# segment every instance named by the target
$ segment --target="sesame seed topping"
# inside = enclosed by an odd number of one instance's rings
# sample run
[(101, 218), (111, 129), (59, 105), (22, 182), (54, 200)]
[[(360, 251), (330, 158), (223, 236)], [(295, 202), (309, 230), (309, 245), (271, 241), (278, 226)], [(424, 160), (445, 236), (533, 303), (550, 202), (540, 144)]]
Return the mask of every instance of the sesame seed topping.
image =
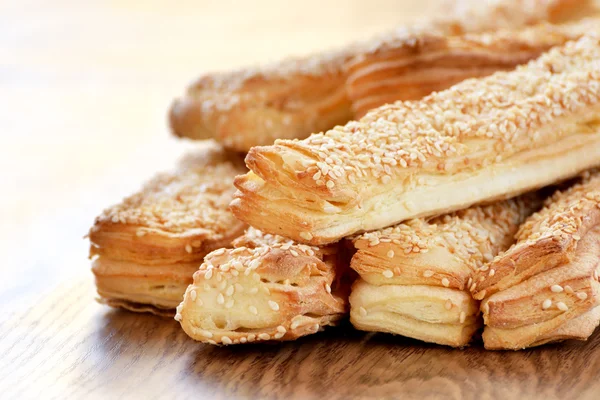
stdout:
[(563, 291), (563, 287), (559, 285), (556, 284), (551, 286), (551, 291), (555, 293), (559, 293)]
[(327, 293), (331, 293), (331, 286), (329, 284), (325, 284), (325, 288), (327, 292)]
[(198, 332), (200, 335), (210, 339), (211, 337), (212, 339), (213, 335), (210, 331), (200, 329)]
[(276, 328), (278, 332), (282, 333), (286, 333), (286, 330), (284, 326), (280, 325)]
[(275, 339), (279, 339), (281, 338), (286, 334), (280, 332), (276, 333), (273, 337)]
[(426, 278), (429, 278), (433, 276), (434, 274), (434, 272), (430, 270), (426, 270), (423, 272), (423, 276)]
[(253, 288), (249, 289), (248, 293), (250, 294), (254, 294), (258, 293), (259, 289), (256, 287), (251, 287)]
[(562, 311), (566, 311), (568, 310), (568, 306), (563, 302), (557, 302), (556, 304), (558, 309)]
[(270, 340), (271, 338), (271, 336), (269, 334), (265, 333), (261, 333), (257, 336), (262, 340)]
[(204, 275), (204, 277), (206, 280), (210, 280), (213, 274), (213, 269), (208, 269)]
[(186, 244), (185, 249), (187, 253), (192, 253), (193, 251), (192, 246), (190, 244)]
[(586, 292), (579, 292), (575, 295), (581, 300), (586, 300), (588, 296)]
[(256, 307), (254, 306), (249, 306), (249, 312), (255, 315), (258, 315), (258, 311)]
[(234, 305), (234, 299), (232, 299), (228, 300), (225, 304), (225, 308), (231, 309)]
[(182, 319), (182, 315), (180, 313), (176, 313), (175, 317), (173, 318), (177, 321), (180, 322)]
[(367, 310), (363, 307), (359, 307), (359, 312), (362, 317), (366, 317), (367, 315)]
[(191, 301), (195, 301), (197, 295), (195, 290), (192, 290), (189, 292)]
[(252, 334), (249, 334), (247, 338), (248, 342), (252, 342), (256, 339), (256, 335), (251, 333)]
[(382, 273), (384, 277), (388, 278), (392, 278), (394, 275), (394, 273), (390, 270), (384, 270)]
[(235, 289), (233, 285), (230, 285), (227, 289), (225, 293), (226, 296), (231, 297), (234, 293)]
[(565, 292), (569, 294), (573, 294), (574, 292), (574, 291), (571, 286), (568, 285), (564, 286), (564, 288)]
[(227, 336), (222, 336), (221, 339), (222, 343), (227, 344), (225, 345), (229, 345), (233, 343), (231, 339)]
[(220, 304), (224, 304), (225, 302), (224, 297), (222, 293), (219, 293), (217, 296), (217, 303)]
[(313, 236), (310, 232), (304, 231), (302, 232), (300, 232), (299, 236), (304, 239), (306, 240), (310, 240), (314, 237)]
[(394, 252), (393, 250), (389, 250), (387, 253), (387, 257), (389, 258), (393, 258), (395, 253)]
[(542, 309), (545, 309), (543, 310), (550, 308), (552, 304), (552, 300), (550, 299), (546, 299), (542, 304)]
[(292, 330), (298, 328), (300, 326), (300, 322), (298, 321), (293, 321), (290, 326), (290, 327)]
[(466, 313), (463, 311), (460, 312), (459, 321), (460, 323), (464, 323), (466, 319)]
[(212, 345), (216, 345), (217, 344), (216, 341), (212, 340), (207, 340), (206, 342)]
[(245, 337), (241, 337), (240, 339), (240, 343), (245, 343), (247, 342), (247, 338)]
[(443, 278), (441, 282), (444, 287), (449, 287), (450, 283), (450, 282), (447, 278)]
[(268, 303), (269, 307), (274, 311), (278, 311), (279, 309), (279, 304), (276, 302), (272, 300), (269, 300)]
[(445, 308), (446, 310), (450, 310), (451, 309), (453, 305), (451, 301), (451, 300), (448, 299), (445, 303)]

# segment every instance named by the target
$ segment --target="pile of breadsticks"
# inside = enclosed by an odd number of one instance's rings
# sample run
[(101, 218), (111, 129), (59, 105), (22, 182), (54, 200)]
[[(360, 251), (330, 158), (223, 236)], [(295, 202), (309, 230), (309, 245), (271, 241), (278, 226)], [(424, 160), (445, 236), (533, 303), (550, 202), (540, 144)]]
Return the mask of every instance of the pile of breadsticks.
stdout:
[(170, 172), (159, 174), (136, 193), (102, 212), (89, 232), (90, 254), (100, 302), (113, 306), (174, 316), (188, 335), (202, 342), (224, 345), (260, 341), (290, 340), (317, 332), (346, 318), (359, 330), (385, 332), (456, 347), (467, 346), (481, 330), (486, 349), (518, 349), (566, 339), (587, 339), (600, 322), (600, 173), (593, 169), (600, 166), (600, 19), (566, 19), (584, 0), (496, 0), (461, 4), (453, 15), (399, 28), (380, 37), (333, 51), (263, 67), (203, 76), (173, 103), (169, 116), (174, 135), (204, 140)]

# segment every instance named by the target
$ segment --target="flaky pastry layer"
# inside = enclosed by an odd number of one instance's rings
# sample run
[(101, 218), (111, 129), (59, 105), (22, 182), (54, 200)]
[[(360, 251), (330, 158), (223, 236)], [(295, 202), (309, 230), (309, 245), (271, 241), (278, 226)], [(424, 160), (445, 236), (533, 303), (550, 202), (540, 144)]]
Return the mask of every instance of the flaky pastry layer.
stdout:
[[(437, 80), (417, 75), (408, 78), (416, 83), (407, 87), (390, 81), (389, 94), (374, 101), (377, 97), (361, 95), (365, 87), (356, 84), (354, 77), (357, 72), (357, 63), (378, 62), (380, 53), (393, 49), (417, 52), (417, 64), (421, 47), (416, 44), (432, 34), (439, 41), (445, 41), (444, 36), (501, 29), (515, 29), (543, 21), (561, 19), (570, 4), (580, 5), (586, 1), (579, 0), (525, 1), (521, 0), (497, 0), (484, 2), (466, 1), (453, 5), (453, 12), (446, 16), (418, 23), (409, 28), (400, 28), (369, 41), (352, 45), (339, 50), (326, 52), (303, 58), (291, 59), (261, 68), (252, 68), (226, 73), (205, 75), (187, 89), (187, 93), (173, 103), (169, 114), (173, 134), (197, 139), (214, 138), (230, 149), (247, 152), (252, 146), (271, 144), (277, 138), (304, 138), (312, 132), (319, 132), (347, 122), (355, 116), (353, 108), (361, 114), (369, 106), (384, 104), (380, 101), (418, 98), (434, 90), (440, 90), (467, 77), (479, 76), (510, 67), (530, 59), (544, 50), (546, 44), (542, 42), (527, 49), (527, 43), (517, 52), (507, 55), (513, 48), (491, 46), (488, 50), (506, 54), (490, 59), (474, 51), (468, 64), (472, 67), (483, 59), (486, 66), (478, 69), (458, 68), (461, 63), (455, 64), (453, 72), (441, 71)], [(350, 86), (345, 86), (350, 76)]]
[(389, 46), (383, 46), (376, 51), (356, 57), (346, 64), (347, 77), (346, 82), (346, 91), (351, 102), (354, 119), (358, 119), (374, 108), (400, 100), (418, 100), (433, 92), (444, 90), (468, 78), (484, 77), (499, 71), (510, 70), (535, 58), (552, 47), (565, 44), (567, 41), (577, 39), (587, 32), (599, 30), (600, 19), (589, 19), (566, 25), (540, 24), (531, 28), (520, 30), (507, 30), (488, 33), (453, 36), (431, 33), (425, 33), (408, 35), (405, 41), (398, 41)]
[(351, 322), (357, 329), (369, 331), (393, 333), (429, 342), (456, 347), (462, 347), (468, 345), (473, 335), (481, 326), (481, 320), (478, 316), (479, 312), (479, 302), (475, 301), (467, 292), (448, 288), (423, 285), (399, 285), (395, 284), (379, 285), (374, 285), (360, 279), (353, 284), (350, 300), (351, 307), (350, 318)]
[(262, 341), (279, 341), (290, 340), (322, 330), (324, 326), (336, 324), (347, 312), (347, 288), (341, 280), (344, 271), (347, 267), (347, 260), (337, 245), (320, 248), (297, 244), (290, 240), (272, 235), (264, 235), (260, 232), (250, 228), (246, 234), (234, 243), (234, 248), (216, 250), (208, 255), (198, 271), (194, 275), (194, 282), (187, 289), (183, 301), (177, 309), (176, 320), (180, 321), (183, 329), (193, 339), (207, 343), (224, 345)]
[(547, 201), (543, 209), (529, 218), (521, 227), (516, 236), (518, 242), (507, 251), (495, 258), (484, 270), (480, 269), (474, 275), (473, 293), (475, 298), (484, 299), (481, 306), (486, 326), (483, 337), (486, 348), (495, 349), (518, 349), (570, 338), (586, 339), (600, 320), (593, 320), (598, 313), (591, 311), (600, 305), (600, 285), (598, 281), (600, 268), (600, 174), (593, 173), (584, 177), (583, 181), (562, 192), (558, 192)]
[(536, 60), (511, 72), (500, 72), (483, 79), (471, 79), (419, 101), (397, 103), (374, 110), (362, 119), (303, 140), (277, 140), (274, 146), (252, 148), (245, 161), (252, 171), (234, 180), (238, 191), (230, 207), (238, 218), (264, 231), (283, 235), (303, 243), (325, 244), (355, 233), (383, 228), (411, 218), (443, 214), (481, 202), (506, 198), (565, 179), (600, 163), (600, 38), (592, 35), (553, 49)]
[(514, 236), (522, 222), (541, 205), (541, 197), (537, 194), (531, 194), (483, 206), (476, 206), (449, 214), (429, 219), (416, 219), (391, 227), (359, 235), (352, 240), (357, 251), (352, 258), (351, 267), (367, 282), (377, 285), (395, 284), (400, 285), (420, 285), (441, 286), (466, 291), (473, 283), (472, 274), (514, 243)]
[(236, 219), (227, 208), (234, 191), (232, 183), (235, 176), (246, 171), (240, 156), (228, 153), (215, 143), (206, 142), (182, 159), (174, 171), (157, 175), (138, 192), (103, 212), (96, 220), (89, 233), (90, 243), (90, 256), (93, 260), (93, 268), (99, 295), (109, 304), (135, 304), (126, 308), (141, 309), (143, 304), (162, 309), (174, 309), (180, 302), (186, 287), (191, 283), (193, 273), (207, 253), (218, 248), (230, 245), (231, 241), (244, 232), (245, 224)]

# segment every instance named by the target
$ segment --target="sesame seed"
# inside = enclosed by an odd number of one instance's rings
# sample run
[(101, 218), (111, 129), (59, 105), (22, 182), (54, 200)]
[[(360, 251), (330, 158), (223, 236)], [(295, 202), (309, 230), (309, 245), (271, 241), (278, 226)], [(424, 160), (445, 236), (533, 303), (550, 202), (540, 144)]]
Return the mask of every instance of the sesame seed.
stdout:
[(551, 291), (555, 293), (559, 293), (563, 291), (563, 287), (559, 285), (556, 284), (551, 286)]
[(208, 269), (205, 274), (204, 277), (206, 280), (210, 280), (213, 274), (213, 270), (212, 269)]
[(300, 322), (299, 321), (295, 321), (291, 323), (290, 327), (292, 330), (298, 328), (298, 327), (300, 324)]
[(221, 339), (222, 343), (227, 344), (225, 345), (229, 345), (233, 343), (231, 339), (227, 336), (222, 336)]
[(187, 253), (192, 253), (193, 250), (191, 245), (190, 244), (186, 244), (185, 249)]
[(248, 293), (250, 294), (254, 294), (258, 293), (259, 289), (256, 287), (252, 287), (254, 288), (249, 289)]
[(461, 324), (465, 322), (466, 318), (466, 313), (463, 311), (460, 312), (459, 321)]
[(327, 292), (327, 293), (331, 293), (331, 286), (329, 284), (325, 284), (325, 288)]
[(451, 309), (453, 305), (451, 301), (452, 300), (447, 300), (445, 303), (445, 308), (446, 310), (450, 310)]
[(220, 304), (224, 304), (225, 302), (224, 297), (222, 293), (219, 293), (217, 296), (217, 303)]
[(258, 335), (258, 339), (259, 338), (263, 340), (270, 340), (271, 338), (269, 334), (265, 333), (261, 333)]
[(359, 312), (362, 317), (366, 317), (367, 315), (367, 310), (363, 307), (359, 307)]
[(192, 290), (189, 292), (191, 301), (195, 301), (197, 295), (195, 290)]
[(136, 236), (141, 237), (146, 235), (146, 231), (142, 230), (143, 229), (138, 229), (136, 232)]
[(182, 315), (180, 313), (176, 313), (175, 317), (173, 318), (177, 321), (180, 322), (182, 319)]
[(314, 324), (312, 327), (313, 331), (315, 331), (315, 332), (319, 330), (320, 325), (318, 324)]
[(278, 332), (282, 333), (286, 333), (286, 331), (285, 327), (284, 327), (281, 325), (280, 325), (276, 328)]
[(204, 304), (201, 298), (199, 296), (196, 301), (196, 304), (201, 307)]
[(243, 293), (244, 291), (244, 287), (239, 283), (235, 283), (235, 291), (240, 292), (238, 293)]
[(433, 276), (434, 274), (434, 272), (430, 270), (426, 270), (423, 272), (423, 276), (426, 278), (429, 278)]
[(279, 304), (276, 302), (272, 300), (269, 300), (268, 303), (269, 307), (274, 311), (278, 311), (279, 309)]
[(201, 336), (203, 336), (207, 338), (212, 338), (213, 336), (213, 334), (209, 331), (200, 329), (198, 332)]
[(249, 334), (247, 338), (248, 342), (252, 342), (256, 339), (256, 335), (251, 333), (252, 334)]
[(565, 288), (564, 289), (566, 293), (570, 294), (574, 293), (574, 291), (571, 286), (567, 285), (563, 287)]
[(225, 308), (231, 309), (234, 305), (234, 299), (232, 299), (228, 300), (225, 304)]
[(384, 277), (388, 278), (392, 278), (394, 275), (394, 273), (390, 270), (384, 270), (382, 273)]
[(259, 314), (258, 313), (258, 311), (256, 307), (251, 305), (250, 307), (249, 305), (249, 312), (255, 315)]
[(306, 240), (310, 240), (314, 237), (313, 236), (310, 232), (305, 231), (301, 231), (299, 235), (300, 237)]
[(389, 258), (393, 258), (394, 256), (394, 252), (393, 250), (389, 250), (387, 253), (387, 257)]
[(207, 340), (206, 342), (212, 345), (216, 345), (217, 344), (216, 341), (212, 340)]
[(286, 334), (280, 332), (276, 333), (273, 337), (275, 339), (279, 339), (281, 338)]
[(328, 180), (326, 184), (327, 188), (332, 189), (335, 185), (335, 184), (332, 180)]
[(568, 310), (568, 306), (563, 302), (557, 302), (557, 304), (556, 304), (558, 309), (562, 311), (566, 311)]
[(227, 289), (225, 293), (225, 295), (229, 297), (233, 295), (234, 294), (234, 290), (235, 290), (233, 285), (230, 285)]
[(225, 248), (221, 248), (212, 252), (212, 255), (216, 256), (223, 255), (225, 252)]
[(290, 253), (295, 257), (296, 257), (300, 254), (299, 253), (292, 249), (291, 248)]
[(247, 338), (246, 337), (242, 337), (241, 339), (240, 337), (240, 343), (245, 343), (247, 342)]
[(490, 269), (489, 274), (490, 278), (491, 277), (495, 275), (495, 271), (494, 269)]
[(449, 287), (450, 283), (450, 282), (447, 278), (443, 278), (441, 282), (444, 287)]
[(486, 301), (483, 305), (482, 309), (485, 314), (488, 314), (489, 312), (489, 305)]
[(575, 295), (581, 300), (586, 300), (588, 296), (586, 292), (579, 292)]
[(542, 304), (542, 309), (545, 309), (543, 310), (550, 308), (552, 304), (552, 300), (550, 299), (546, 299)]

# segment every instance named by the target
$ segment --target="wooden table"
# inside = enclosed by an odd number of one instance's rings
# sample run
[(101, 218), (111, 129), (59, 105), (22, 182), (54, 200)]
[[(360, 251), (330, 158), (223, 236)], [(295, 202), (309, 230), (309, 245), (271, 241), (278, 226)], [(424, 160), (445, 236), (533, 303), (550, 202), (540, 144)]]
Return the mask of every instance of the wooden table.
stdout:
[(484, 352), (479, 346), (464, 350), (452, 350), (397, 337), (359, 333), (345, 326), (288, 344), (216, 348), (196, 343), (186, 337), (173, 320), (112, 310), (96, 304), (84, 236), (97, 212), (132, 191), (156, 171), (169, 168), (190, 144), (169, 137), (164, 118), (171, 99), (180, 93), (186, 83), (204, 71), (236, 67), (329, 47), (362, 38), (435, 9), (437, 0), (306, 1), (293, 3), (263, 0), (250, 2), (132, 1), (45, 2), (24, 0), (0, 3), (0, 120), (2, 124), (0, 154), (0, 252), (2, 256), (0, 290), (0, 399), (58, 398), (349, 398), (431, 397), (466, 398), (600, 398), (600, 333), (586, 343), (569, 343), (521, 352)]

